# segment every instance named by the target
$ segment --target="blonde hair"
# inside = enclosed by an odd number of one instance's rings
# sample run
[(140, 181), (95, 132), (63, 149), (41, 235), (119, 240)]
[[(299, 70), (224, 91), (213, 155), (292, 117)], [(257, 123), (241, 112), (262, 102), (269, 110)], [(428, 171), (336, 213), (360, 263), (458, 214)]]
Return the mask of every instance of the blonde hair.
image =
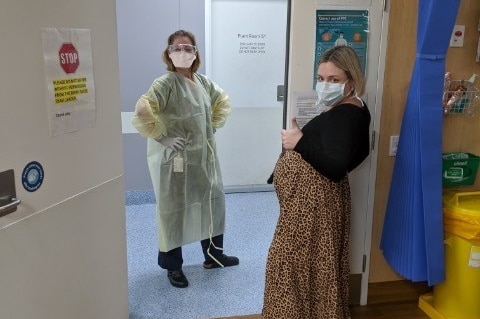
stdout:
[(354, 93), (358, 96), (362, 96), (365, 92), (365, 77), (362, 71), (359, 58), (355, 51), (349, 46), (334, 46), (323, 53), (320, 58), (317, 66), (322, 63), (331, 62), (337, 67), (341, 69), (346, 73), (347, 77), (353, 84), (354, 89)]
[[(172, 45), (174, 40), (179, 37), (188, 37), (192, 43), (192, 45), (197, 46), (196, 42), (195, 37), (191, 32), (183, 30), (178, 30), (171, 34), (168, 38), (167, 42), (167, 46), (162, 55), (163, 61), (166, 63), (168, 71), (177, 71), (172, 61), (169, 56), (169, 45)], [(191, 65), (190, 70), (193, 74), (199, 69), (201, 62), (200, 54), (197, 47), (196, 58)]]

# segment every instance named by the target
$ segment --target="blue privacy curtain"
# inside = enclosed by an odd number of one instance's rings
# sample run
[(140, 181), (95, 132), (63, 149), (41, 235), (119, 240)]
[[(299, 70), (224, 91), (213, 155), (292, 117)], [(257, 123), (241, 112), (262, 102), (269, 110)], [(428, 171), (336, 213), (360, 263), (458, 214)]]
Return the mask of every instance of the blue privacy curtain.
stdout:
[(460, 0), (418, 0), (417, 52), (402, 123), (383, 229), (381, 244), (384, 256), (392, 268), (402, 276), (413, 281), (428, 281), (430, 287), (445, 280), (445, 267), (443, 237), (442, 194), (442, 94), (445, 69), (445, 57), (456, 18)]

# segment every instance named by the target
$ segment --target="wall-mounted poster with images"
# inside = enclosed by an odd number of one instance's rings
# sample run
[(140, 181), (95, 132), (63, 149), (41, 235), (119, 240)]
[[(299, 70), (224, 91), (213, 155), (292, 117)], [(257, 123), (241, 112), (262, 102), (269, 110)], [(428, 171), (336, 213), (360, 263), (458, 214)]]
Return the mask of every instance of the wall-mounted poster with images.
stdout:
[(359, 57), (364, 74), (366, 75), (366, 56), (368, 44), (369, 20), (368, 10), (316, 10), (316, 26), (315, 59), (313, 79), (313, 87), (315, 87), (316, 81), (317, 65), (319, 57), (328, 49), (333, 46), (343, 45), (347, 45), (353, 48)]

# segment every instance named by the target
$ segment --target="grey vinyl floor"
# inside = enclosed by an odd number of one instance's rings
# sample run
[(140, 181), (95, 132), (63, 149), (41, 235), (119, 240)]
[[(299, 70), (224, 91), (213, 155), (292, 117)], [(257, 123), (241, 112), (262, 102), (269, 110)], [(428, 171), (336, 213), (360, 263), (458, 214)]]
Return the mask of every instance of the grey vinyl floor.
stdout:
[(157, 266), (157, 243), (155, 219), (155, 206), (152, 200), (153, 195), (136, 192), (127, 195), (126, 204), (129, 302), (130, 319), (201, 319), (256, 314), (260, 313), (263, 301), (265, 266), (267, 254), (279, 213), (278, 201), (273, 191), (265, 192), (239, 193), (226, 193), (226, 229), (224, 241), (224, 253), (239, 257), (240, 262), (239, 266), (208, 270), (202, 268), (203, 258), (200, 243), (193, 243), (183, 247), (184, 272), (189, 281), (189, 287), (182, 289), (171, 286), (164, 271)]

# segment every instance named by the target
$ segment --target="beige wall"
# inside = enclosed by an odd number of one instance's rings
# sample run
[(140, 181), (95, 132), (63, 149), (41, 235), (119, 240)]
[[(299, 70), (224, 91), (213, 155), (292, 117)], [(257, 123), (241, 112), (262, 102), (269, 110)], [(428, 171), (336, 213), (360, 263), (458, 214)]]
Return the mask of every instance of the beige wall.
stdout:
[[(0, 319), (128, 319), (128, 283), (124, 191), (120, 114), (120, 96), (115, 7), (115, 0), (56, 1), (2, 0), (0, 6), (0, 150), (0, 171), (14, 169), (15, 195), (21, 201), (16, 211), (0, 218)], [(82, 96), (71, 105), (72, 111), (70, 115), (59, 116), (57, 107), (47, 87), (51, 87), (51, 79), (64, 79), (86, 77), (88, 82), (94, 80), (94, 99)], [(58, 39), (58, 46), (51, 40), (43, 47), (42, 32), (44, 27), (68, 28), (71, 37), (79, 52), (80, 66), (73, 74), (65, 75), (55, 61), (60, 43), (68, 42), (70, 38), (53, 32), (49, 35)], [(35, 192), (29, 187), (23, 187), (24, 169), (32, 161), (37, 161), (42, 167), (43, 182)], [(70, 128), (81, 122), (90, 111), (91, 99), (94, 103), (95, 123), (71, 132)], [(51, 125), (63, 132), (61, 124), (65, 124), (66, 132), (53, 137), (48, 136)], [(89, 29), (90, 33), (85, 39), (70, 29)], [(82, 53), (91, 53), (94, 68), (88, 66), (87, 55)], [(52, 114), (56, 121), (48, 122)]]
[[(394, 272), (384, 259), (382, 253), (379, 249), (383, 224), (395, 158), (388, 155), (390, 136), (399, 134), (415, 56), (416, 34), (418, 5), (416, 0), (390, 0), (390, 7), (388, 39), (380, 132), (374, 212), (370, 271), (370, 282), (378, 282), (404, 279)], [(456, 24), (461, 24), (466, 26), (464, 48), (450, 48), (447, 54), (446, 69), (451, 72), (454, 79), (468, 78), (474, 73), (480, 74), (480, 64), (474, 61), (478, 40), (480, 33), (477, 29), (480, 13), (480, 0), (462, 0)], [(449, 115), (444, 119), (443, 152), (466, 151), (480, 155), (480, 116), (467, 117)], [(477, 179), (476, 184), (468, 188), (480, 188), (480, 179)], [(476, 86), (480, 87), (480, 79), (477, 79)]]

